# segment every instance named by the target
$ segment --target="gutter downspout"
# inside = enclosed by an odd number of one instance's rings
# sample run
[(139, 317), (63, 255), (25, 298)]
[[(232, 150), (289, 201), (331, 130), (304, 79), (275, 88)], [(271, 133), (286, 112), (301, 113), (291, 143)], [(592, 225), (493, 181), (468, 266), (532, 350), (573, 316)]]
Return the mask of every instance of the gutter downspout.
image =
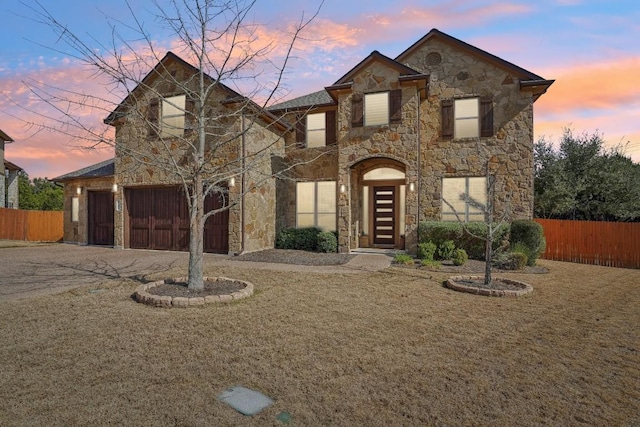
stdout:
[(245, 229), (246, 218), (245, 211), (245, 198), (246, 176), (245, 170), (246, 164), (246, 157), (245, 120), (245, 116), (242, 112), (241, 119), (241, 148), (242, 152), (241, 165), (241, 233), (241, 249), (240, 254), (243, 254), (245, 251), (246, 242)]
[(416, 215), (417, 233), (417, 240), (416, 244), (420, 244), (420, 217), (421, 195), (421, 137), (420, 130), (421, 126), (420, 117), (420, 93), (422, 89), (418, 87), (416, 92), (417, 100), (417, 123), (416, 128), (417, 142), (417, 181), (416, 185), (417, 197), (417, 211)]

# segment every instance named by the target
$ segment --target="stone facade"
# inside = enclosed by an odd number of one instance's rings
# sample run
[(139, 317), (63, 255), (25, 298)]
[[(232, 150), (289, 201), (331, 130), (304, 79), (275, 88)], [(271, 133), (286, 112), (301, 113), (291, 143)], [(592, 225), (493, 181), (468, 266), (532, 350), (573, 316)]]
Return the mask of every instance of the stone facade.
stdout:
[[(317, 107), (305, 101), (284, 103), (274, 109), (288, 112), (290, 121), (297, 114), (336, 110), (337, 145), (323, 148), (291, 148), (287, 154), (292, 159), (312, 160), (324, 149), (327, 154), (305, 165), (300, 173), (293, 174), (296, 181), (333, 179), (346, 188), (345, 192), (338, 192), (337, 223), (340, 252), (347, 252), (364, 244), (371, 245), (371, 239), (363, 239), (361, 219), (365, 208), (362, 193), (364, 173), (376, 168), (387, 167), (404, 172), (405, 183), (392, 182), (397, 188), (404, 184), (407, 189), (402, 212), (404, 227), (395, 246), (415, 251), (418, 239), (417, 226), (421, 220), (442, 220), (443, 200), (443, 179), (457, 177), (486, 177), (488, 168), (495, 180), (494, 215), (500, 216), (509, 208), (512, 212), (512, 219), (533, 217), (533, 102), (553, 83), (438, 31), (434, 30), (394, 60), (374, 52), (327, 90), (333, 100)], [(489, 135), (462, 139), (444, 138), (442, 101), (462, 98), (490, 99), (492, 111), (492, 128)], [(377, 126), (356, 126), (352, 124), (353, 100), (363, 95), (401, 90), (401, 121)], [(295, 226), (295, 184), (287, 183), (281, 196), (283, 219), (281, 227)]]
[[(113, 177), (103, 177), (105, 178), (87, 179), (73, 179), (65, 181), (64, 190), (64, 213), (63, 215), (64, 227), (63, 242), (67, 243), (74, 243), (84, 245), (89, 243), (88, 199), (89, 191), (112, 191)], [(74, 203), (77, 203), (77, 221), (72, 220)]]
[[(212, 153), (205, 166), (229, 193), (229, 253), (235, 253), (273, 248), (280, 229), (297, 226), (296, 185), (300, 182), (332, 181), (336, 183), (336, 225), (340, 253), (364, 246), (396, 247), (415, 252), (418, 241), (418, 225), (422, 220), (443, 220), (443, 179), (484, 177), (489, 173), (496, 178), (494, 212), (498, 217), (509, 207), (513, 212), (512, 218), (531, 218), (533, 213), (533, 103), (554, 83), (436, 30), (432, 31), (395, 59), (373, 52), (335, 83), (324, 90), (271, 107), (269, 113), (254, 116), (245, 99), (230, 100), (230, 89), (220, 85), (207, 100), (205, 114), (226, 118), (211, 123), (211, 135), (236, 135), (221, 146), (218, 138), (206, 141)], [(115, 206), (125, 206), (124, 191), (128, 188), (179, 185), (182, 180), (173, 167), (164, 167), (168, 160), (176, 159), (179, 167), (189, 167), (188, 141), (195, 141), (195, 134), (186, 134), (178, 138), (159, 138), (150, 130), (148, 119), (153, 97), (179, 95), (178, 85), (170, 82), (189, 80), (195, 69), (169, 53), (170, 58), (145, 79), (146, 90), (136, 89), (109, 118), (116, 129), (115, 175), (91, 183), (99, 188), (108, 188), (115, 182), (120, 189), (115, 193)], [(477, 99), (480, 107), (476, 118), (480, 137), (456, 138), (445, 130), (445, 102), (455, 105), (455, 99)], [(384, 244), (372, 235), (374, 204), (374, 188), (392, 188), (394, 235)], [(390, 120), (378, 125), (357, 122), (358, 108), (366, 107), (367, 95), (388, 93)], [(310, 113), (326, 113), (326, 146), (305, 148), (305, 130), (300, 129)], [(127, 247), (127, 211), (115, 208), (115, 247)], [(65, 240), (87, 242), (82, 213), (78, 224), (65, 227)], [(68, 181), (65, 200), (73, 198), (79, 182)], [(397, 171), (386, 178), (370, 178), (375, 170)], [(217, 114), (242, 104), (241, 115)], [(87, 213), (80, 196), (80, 211)]]

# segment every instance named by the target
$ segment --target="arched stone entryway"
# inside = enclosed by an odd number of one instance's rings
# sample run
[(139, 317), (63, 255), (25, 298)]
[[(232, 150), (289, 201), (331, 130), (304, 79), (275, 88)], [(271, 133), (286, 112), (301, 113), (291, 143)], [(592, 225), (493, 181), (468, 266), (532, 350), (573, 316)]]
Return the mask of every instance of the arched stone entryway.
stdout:
[(407, 194), (410, 184), (407, 179), (406, 165), (400, 161), (389, 158), (374, 157), (362, 160), (352, 165), (349, 170), (349, 175), (350, 186), (349, 190), (350, 230), (353, 237), (350, 241), (350, 249), (361, 248), (376, 248), (405, 249), (405, 237), (407, 229)]

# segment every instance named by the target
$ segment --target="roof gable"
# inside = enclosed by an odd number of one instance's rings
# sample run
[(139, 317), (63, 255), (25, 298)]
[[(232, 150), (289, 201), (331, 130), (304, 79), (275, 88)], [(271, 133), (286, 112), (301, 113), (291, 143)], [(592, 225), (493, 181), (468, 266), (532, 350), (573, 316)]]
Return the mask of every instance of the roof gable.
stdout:
[(15, 141), (3, 131), (0, 128), (0, 142), (10, 143)]
[(396, 70), (403, 76), (420, 75), (421, 73), (407, 66), (384, 55), (377, 51), (373, 51), (369, 56), (364, 59), (338, 80), (334, 84), (333, 86), (339, 86), (353, 81), (354, 76), (374, 62), (380, 62), (387, 66)]
[[(168, 68), (170, 64), (174, 62), (192, 73), (198, 73), (198, 69), (170, 51), (169, 51), (116, 108), (104, 120), (104, 124), (113, 124), (116, 119), (125, 114), (127, 108), (135, 97), (136, 93), (150, 87), (157, 78), (163, 74)], [(222, 83), (218, 81), (217, 83), (222, 89), (228, 93), (228, 99), (244, 99), (244, 97), (237, 92)], [(206, 79), (212, 82), (216, 81), (212, 77), (205, 73), (203, 73)]]
[(424, 45), (433, 39), (437, 39), (451, 45), (455, 48), (462, 50), (484, 61), (489, 62), (514, 74), (523, 80), (532, 80), (541, 81), (545, 79), (527, 70), (487, 52), (449, 35), (442, 32), (434, 28), (428, 33), (396, 57), (395, 61), (403, 62), (417, 50)]

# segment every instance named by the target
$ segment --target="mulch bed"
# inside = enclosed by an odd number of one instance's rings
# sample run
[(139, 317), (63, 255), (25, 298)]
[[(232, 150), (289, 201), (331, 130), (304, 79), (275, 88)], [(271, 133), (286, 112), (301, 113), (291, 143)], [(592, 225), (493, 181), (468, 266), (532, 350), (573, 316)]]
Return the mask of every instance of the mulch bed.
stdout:
[[(485, 262), (477, 260), (468, 260), (463, 266), (456, 266), (450, 261), (443, 261), (439, 267), (422, 267), (418, 259), (413, 265), (406, 265), (394, 263), (394, 265), (399, 267), (414, 268), (448, 273), (465, 274), (484, 274), (485, 268)], [(527, 266), (521, 270), (507, 270), (492, 268), (492, 272), (501, 273), (513, 273), (536, 274), (544, 274), (549, 272), (547, 268), (540, 266)]]
[(244, 284), (232, 281), (205, 281), (203, 290), (189, 290), (186, 282), (165, 283), (151, 288), (146, 291), (150, 294), (162, 296), (181, 297), (186, 297), (190, 298), (195, 297), (203, 297), (211, 295), (227, 295), (241, 290), (245, 287)]
[(332, 253), (318, 253), (300, 250), (272, 249), (247, 253), (232, 258), (233, 260), (242, 261), (246, 261), (289, 264), (298, 265), (318, 266), (341, 265), (346, 263), (355, 257), (355, 254)]

